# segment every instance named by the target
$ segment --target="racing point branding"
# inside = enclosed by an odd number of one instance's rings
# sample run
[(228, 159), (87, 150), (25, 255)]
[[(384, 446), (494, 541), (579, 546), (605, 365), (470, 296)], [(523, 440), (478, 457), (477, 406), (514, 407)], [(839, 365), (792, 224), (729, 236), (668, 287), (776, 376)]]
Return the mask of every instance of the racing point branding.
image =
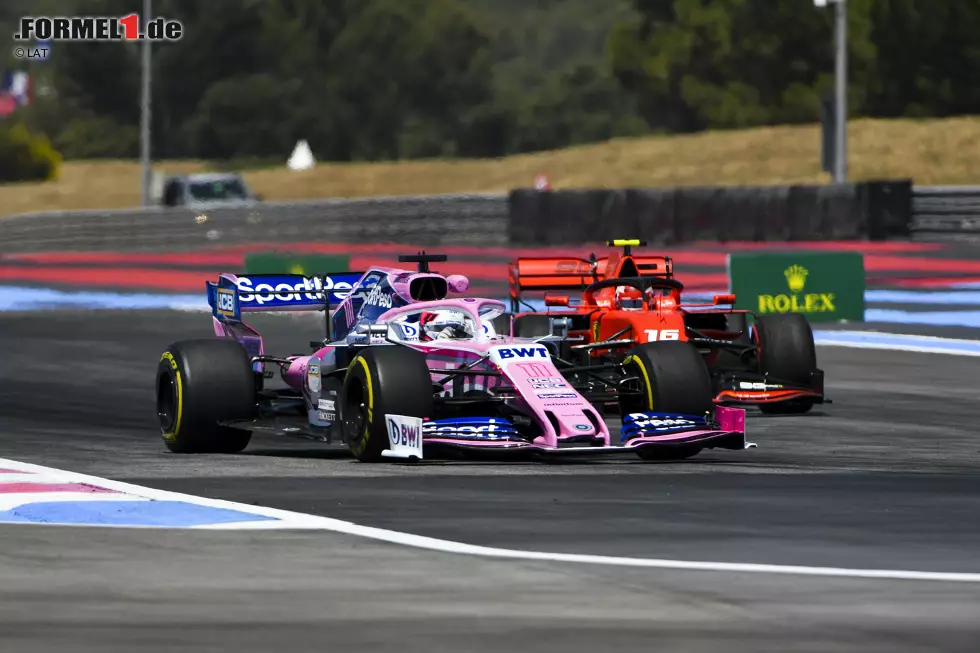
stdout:
[(394, 446), (403, 446), (416, 447), (421, 436), (419, 428), (414, 426), (403, 423), (399, 424), (393, 419), (389, 418), (388, 423), (390, 443)]
[(663, 419), (651, 418), (647, 415), (643, 413), (632, 413), (627, 416), (626, 420), (632, 425), (642, 430), (684, 427), (696, 424), (694, 420), (679, 418), (671, 418)]
[(526, 380), (530, 383), (535, 384), (561, 384), (557, 386), (548, 386), (551, 387), (564, 387), (565, 383), (563, 378), (559, 377), (530, 377)]
[(391, 309), (393, 305), (393, 299), (391, 294), (382, 291), (380, 285), (375, 285), (372, 289), (365, 302), (367, 305), (378, 306), (382, 308)]
[(235, 308), (235, 294), (232, 290), (219, 288), (217, 291), (217, 309), (218, 313), (224, 316), (231, 317), (235, 316), (236, 312)]
[(532, 358), (548, 358), (547, 350), (543, 347), (514, 347), (512, 348), (498, 348), (497, 352), (501, 359), (508, 359), (517, 358), (521, 359)]
[(244, 303), (255, 303), (261, 305), (274, 302), (322, 301), (322, 291), (326, 290), (331, 292), (343, 300), (352, 288), (352, 284), (344, 282), (335, 282), (328, 276), (325, 285), (320, 277), (309, 278), (305, 277), (297, 283), (278, 283), (274, 285), (269, 283), (263, 283), (253, 284), (252, 278), (244, 277), (238, 277), (237, 282), (239, 293), (239, 302)]
[[(18, 32), (13, 35), (16, 41), (129, 41), (145, 39), (155, 41), (177, 41), (183, 36), (184, 28), (180, 21), (158, 17), (142, 22), (138, 13), (133, 13), (122, 17), (116, 16), (25, 16), (20, 18)], [(19, 54), (14, 50), (18, 57), (30, 56), (30, 54)]]
[(517, 435), (517, 431), (512, 423), (507, 420), (492, 418), (460, 418), (456, 419), (438, 420), (423, 423), (422, 430), (423, 434), (430, 437), (448, 436), (481, 439), (494, 439)]
[[(528, 360), (550, 361), (550, 355), (544, 346), (498, 346), (490, 348), (490, 361), (499, 367), (503, 368), (515, 363)], [(555, 374), (555, 370), (549, 369), (550, 365), (540, 365), (539, 373), (534, 376), (548, 376)]]
[(422, 460), (423, 456), (423, 419), (415, 417), (389, 414), (386, 419), (390, 448), (382, 454), (384, 455), (397, 458)]

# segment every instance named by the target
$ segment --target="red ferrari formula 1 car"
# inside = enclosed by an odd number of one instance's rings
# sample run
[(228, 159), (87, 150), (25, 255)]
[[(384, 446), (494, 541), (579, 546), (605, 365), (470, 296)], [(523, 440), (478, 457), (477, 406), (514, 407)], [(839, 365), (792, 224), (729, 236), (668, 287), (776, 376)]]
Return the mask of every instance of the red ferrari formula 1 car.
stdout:
[[(629, 367), (629, 350), (645, 342), (677, 340), (689, 342), (700, 351), (714, 385), (715, 403), (723, 405), (757, 405), (765, 413), (805, 413), (818, 403), (829, 403), (823, 392), (823, 371), (817, 367), (813, 333), (805, 317), (799, 314), (758, 315), (750, 311), (733, 309), (735, 295), (715, 295), (711, 304), (682, 304), (683, 283), (674, 278), (672, 258), (632, 254), (632, 248), (646, 245), (638, 240), (618, 240), (605, 243), (621, 249), (601, 258), (519, 258), (510, 265), (510, 295), (515, 334), (527, 337), (567, 334), (558, 354), (578, 366), (588, 363), (596, 368), (592, 375), (598, 381), (605, 366), (618, 365)], [(529, 305), (523, 296), (526, 291), (571, 291), (581, 291), (580, 299), (546, 294), (544, 312)]]

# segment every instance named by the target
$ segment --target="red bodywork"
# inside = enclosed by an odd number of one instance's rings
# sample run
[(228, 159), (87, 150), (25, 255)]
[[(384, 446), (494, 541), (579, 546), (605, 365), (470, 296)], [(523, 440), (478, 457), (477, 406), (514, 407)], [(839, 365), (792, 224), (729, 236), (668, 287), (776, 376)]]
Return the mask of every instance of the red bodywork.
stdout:
[[(627, 245), (624, 252), (614, 251), (602, 258), (583, 259), (566, 257), (544, 258), (521, 258), (511, 263), (509, 271), (511, 305), (518, 317), (539, 313), (519, 312), (521, 292), (580, 291), (580, 298), (575, 302), (569, 296), (545, 295), (546, 316), (571, 318), (568, 337), (591, 347), (585, 349), (590, 357), (621, 361), (635, 345), (658, 340), (678, 340), (690, 342), (701, 350), (708, 368), (717, 381), (715, 402), (721, 404), (749, 404), (772, 403), (807, 397), (823, 399), (822, 388), (788, 387), (749, 377), (725, 381), (718, 372), (717, 366), (724, 349), (721, 343), (734, 344), (738, 342), (755, 349), (756, 358), (763, 356), (755, 330), (749, 327), (752, 311), (733, 309), (735, 295), (715, 295), (711, 304), (682, 304), (683, 285), (675, 279), (671, 256), (634, 256)], [(617, 285), (593, 289), (587, 287), (598, 282), (640, 277), (652, 285), (644, 292)], [(730, 329), (730, 315), (744, 315), (739, 321), (743, 328)], [(641, 299), (625, 309), (616, 299)], [(609, 343), (609, 347), (593, 347), (598, 343)], [(751, 389), (745, 386), (750, 383), (758, 387)]]

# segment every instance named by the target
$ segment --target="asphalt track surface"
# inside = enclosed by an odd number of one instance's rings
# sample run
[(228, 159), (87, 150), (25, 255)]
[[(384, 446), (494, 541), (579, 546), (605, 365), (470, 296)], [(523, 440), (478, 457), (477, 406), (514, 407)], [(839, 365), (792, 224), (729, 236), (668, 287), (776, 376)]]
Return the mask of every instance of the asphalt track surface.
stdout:
[[(708, 452), (683, 463), (647, 464), (634, 458), (555, 464), (442, 463), (363, 465), (317, 444), (257, 436), (245, 453), (233, 456), (179, 456), (166, 453), (155, 427), (152, 381), (160, 351), (175, 339), (211, 336), (209, 316), (198, 312), (49, 312), (0, 315), (0, 456), (176, 491), (351, 520), (357, 523), (470, 543), (527, 550), (692, 560), (980, 573), (980, 434), (976, 431), (980, 358), (822, 347), (818, 353), (834, 403), (803, 417), (748, 416), (749, 434), (760, 448), (745, 452)], [(980, 650), (980, 585), (626, 568), (491, 559), (426, 551), (326, 532), (199, 532), (0, 525), (0, 651), (267, 651), (272, 650), (529, 651), (973, 651)], [(275, 353), (301, 353), (320, 325), (308, 316), (255, 318)]]

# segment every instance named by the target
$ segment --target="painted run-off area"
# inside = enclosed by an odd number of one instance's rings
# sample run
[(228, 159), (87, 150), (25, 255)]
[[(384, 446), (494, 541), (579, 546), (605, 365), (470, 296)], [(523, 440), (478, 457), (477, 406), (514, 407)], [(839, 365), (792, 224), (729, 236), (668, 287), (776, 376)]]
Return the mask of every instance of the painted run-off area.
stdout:
[[(275, 245), (215, 246), (190, 252), (49, 252), (0, 255), (0, 284), (178, 293), (197, 292), (220, 272), (240, 272), (244, 270), (246, 254), (272, 249), (295, 254), (343, 254), (349, 256), (351, 270), (365, 270), (374, 265), (398, 265), (397, 257), (416, 248), (398, 244), (360, 244), (283, 243)], [(734, 252), (771, 251), (857, 251), (863, 253), (868, 286), (934, 288), (967, 283), (980, 283), (980, 260), (953, 256), (944, 245), (936, 243), (888, 242), (800, 242), (796, 243), (702, 243), (661, 249), (674, 257), (676, 276), (691, 290), (714, 290), (728, 287), (727, 255)], [(524, 248), (444, 246), (429, 249), (450, 256), (445, 270), (470, 277), (474, 292), (507, 285), (507, 264), (518, 256), (587, 256), (589, 251), (603, 252), (602, 246)]]

